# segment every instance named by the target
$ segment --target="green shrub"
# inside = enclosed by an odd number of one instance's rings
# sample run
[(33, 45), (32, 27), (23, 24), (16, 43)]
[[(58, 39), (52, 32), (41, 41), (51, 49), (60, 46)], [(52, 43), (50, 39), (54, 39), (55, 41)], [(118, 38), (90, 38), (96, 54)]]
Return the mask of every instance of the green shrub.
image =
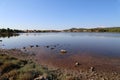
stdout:
[(34, 78), (34, 74), (33, 76), (31, 72), (27, 72), (23, 74), (20, 74), (19, 79), (20, 80), (33, 80)]
[(17, 69), (21, 67), (20, 66), (16, 64), (10, 63), (7, 63), (3, 64), (0, 68), (1, 75), (2, 74), (6, 72), (8, 72), (13, 69)]

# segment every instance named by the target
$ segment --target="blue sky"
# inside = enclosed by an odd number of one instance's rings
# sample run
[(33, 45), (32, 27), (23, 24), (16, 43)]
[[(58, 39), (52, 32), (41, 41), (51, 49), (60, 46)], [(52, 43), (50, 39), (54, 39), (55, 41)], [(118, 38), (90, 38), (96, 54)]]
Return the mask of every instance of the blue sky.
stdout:
[(65, 29), (75, 27), (85, 28), (98, 27), (120, 26), (120, 0), (0, 0), (0, 28), (5, 28), (10, 27), (8, 28), (25, 29)]

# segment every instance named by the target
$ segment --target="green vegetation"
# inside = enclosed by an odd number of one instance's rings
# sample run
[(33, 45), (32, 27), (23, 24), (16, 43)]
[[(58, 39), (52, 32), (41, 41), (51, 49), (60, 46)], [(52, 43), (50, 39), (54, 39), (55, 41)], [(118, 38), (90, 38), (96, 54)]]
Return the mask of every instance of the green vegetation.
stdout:
[(74, 28), (63, 30), (23, 30), (25, 31), (21, 30), (11, 29), (10, 28), (4, 29), (5, 28), (0, 29), (0, 37), (3, 36), (4, 37), (8, 36), (8, 37), (14, 34), (19, 33), (39, 33), (52, 32), (120, 32), (120, 27), (110, 27), (108, 28), (93, 28), (89, 29), (85, 28)]
[(15, 33), (24, 32), (22, 30), (18, 30), (14, 29), (14, 30), (9, 28), (5, 29), (6, 28), (2, 28), (1, 30), (0, 28), (0, 34), (6, 34)]
[(113, 27), (109, 28), (93, 28), (89, 29), (83, 28), (73, 28), (66, 30), (63, 31), (68, 32), (120, 32), (120, 27)]
[(0, 54), (0, 80), (32, 80), (40, 76), (40, 74), (42, 78), (43, 76), (49, 79), (49, 80), (53, 80), (52, 79), (54, 75), (48, 71), (48, 69), (39, 65), (38, 65), (33, 62), (29, 60), (27, 61), (28, 60), (23, 60), (8, 56), (9, 55), (4, 54)]
[(18, 36), (20, 35), (16, 33), (24, 32), (22, 30), (18, 30), (14, 29), (14, 30), (9, 28), (5, 29), (3, 28), (1, 29), (0, 30), (0, 37), (8, 37), (8, 38), (12, 36)]
[(64, 73), (64, 74), (60, 71), (62, 70), (56, 69), (49, 69), (45, 67), (35, 63), (31, 60), (26, 60), (20, 59), (10, 56), (12, 55), (5, 54), (1, 54), (0, 52), (0, 80), (79, 80), (79, 78), (77, 77), (72, 76), (74, 75), (68, 75), (68, 73)]

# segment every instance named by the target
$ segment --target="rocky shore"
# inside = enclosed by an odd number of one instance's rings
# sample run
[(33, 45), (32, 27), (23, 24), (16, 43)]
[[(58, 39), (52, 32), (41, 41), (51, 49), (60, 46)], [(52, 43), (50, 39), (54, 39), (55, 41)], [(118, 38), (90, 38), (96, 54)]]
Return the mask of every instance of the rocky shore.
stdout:
[[(22, 51), (18, 49), (12, 49), (8, 50), (4, 49), (0, 49), (0, 80), (38, 80), (120, 80), (120, 58), (116, 59), (110, 58), (112, 59), (105, 58), (95, 57), (87, 55), (81, 55), (69, 56), (69, 58), (65, 59), (64, 58), (56, 59), (56, 55), (48, 56), (45, 55), (46, 51), (46, 48), (44, 51), (42, 47), (40, 50), (39, 48), (39, 52), (34, 52), (38, 50), (32, 49), (34, 50), (30, 49), (27, 53)], [(4, 67), (7, 62), (7, 64), (9, 63), (14, 64), (15, 67), (9, 70), (5, 68), (9, 68), (12, 66)], [(30, 50), (34, 51), (32, 53), (28, 54)], [(26, 68), (30, 68), (31, 69), (26, 69)], [(20, 78), (20, 76), (22, 77), (24, 78)], [(32, 77), (29, 76), (33, 75), (32, 76)], [(49, 57), (48, 59), (46, 58)], [(25, 76), (27, 75), (28, 77)], [(3, 70), (4, 68), (5, 70)]]

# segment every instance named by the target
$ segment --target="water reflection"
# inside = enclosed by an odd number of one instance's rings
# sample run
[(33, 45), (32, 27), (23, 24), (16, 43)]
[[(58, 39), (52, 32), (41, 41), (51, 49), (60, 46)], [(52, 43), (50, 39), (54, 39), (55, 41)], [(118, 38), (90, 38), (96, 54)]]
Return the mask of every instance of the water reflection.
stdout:
[[(105, 55), (110, 56), (108, 55), (114, 56), (112, 55), (116, 56), (120, 56), (120, 34), (118, 33), (20, 33), (19, 35), (11, 36), (10, 38), (6, 37), (2, 38), (0, 36), (0, 40), (2, 40), (2, 44), (4, 44), (5, 45), (1, 47), (4, 48), (8, 48), (6, 49), (16, 48), (20, 48), (27, 47), (31, 45), (47, 46), (48, 45), (55, 45), (59, 44), (60, 45), (55, 48), (56, 49), (51, 50), (56, 52), (54, 53), (58, 53), (61, 49), (64, 49), (68, 51), (68, 53), (74, 54), (88, 52), (94, 53), (102, 55)], [(17, 36), (19, 37), (16, 37)]]
[(64, 33), (62, 34), (68, 35), (74, 37), (82, 36), (83, 37), (93, 37), (106, 38), (120, 38), (120, 33), (100, 33), (100, 32), (98, 33), (92, 32), (93, 33), (89, 32), (72, 32), (74, 33), (69, 32), (68, 33)]
[(0, 38), (5, 38), (16, 37), (20, 35), (21, 34), (0, 34)]
[(106, 38), (120, 38), (120, 33), (99, 33), (91, 32), (93, 33), (87, 32), (74, 32), (70, 33), (72, 32), (69, 32), (65, 33), (67, 32), (58, 33), (52, 32), (54, 33), (22, 33), (19, 35), (32, 36), (47, 36), (45, 35), (49, 36), (54, 35), (64, 36), (62, 35), (66, 36), (77, 37), (81, 36), (82, 37), (93, 37)]

